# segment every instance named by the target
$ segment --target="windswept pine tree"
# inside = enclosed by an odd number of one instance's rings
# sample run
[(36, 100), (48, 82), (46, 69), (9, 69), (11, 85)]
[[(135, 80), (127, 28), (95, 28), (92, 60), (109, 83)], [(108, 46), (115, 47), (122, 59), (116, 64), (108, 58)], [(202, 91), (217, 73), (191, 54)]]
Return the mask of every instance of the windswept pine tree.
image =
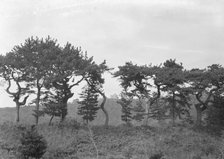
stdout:
[(104, 125), (107, 127), (109, 123), (109, 115), (106, 108), (105, 107), (106, 102), (107, 98), (105, 93), (104, 90), (103, 85), (105, 81), (103, 74), (108, 71), (112, 69), (110, 68), (106, 65), (106, 61), (104, 61), (104, 62), (98, 65), (99, 64), (93, 63), (92, 62), (91, 67), (88, 67), (88, 72), (85, 78), (85, 82), (86, 81), (88, 86), (90, 87), (103, 98), (101, 104), (100, 103), (100, 108), (104, 114), (105, 116), (105, 120)]
[(78, 115), (81, 115), (83, 119), (87, 124), (95, 119), (97, 114), (98, 108), (99, 110), (98, 103), (98, 96), (97, 92), (93, 89), (91, 87), (87, 86), (88, 87), (84, 87), (84, 89), (82, 93), (81, 92), (80, 97), (82, 100), (77, 103), (79, 104), (78, 111)]

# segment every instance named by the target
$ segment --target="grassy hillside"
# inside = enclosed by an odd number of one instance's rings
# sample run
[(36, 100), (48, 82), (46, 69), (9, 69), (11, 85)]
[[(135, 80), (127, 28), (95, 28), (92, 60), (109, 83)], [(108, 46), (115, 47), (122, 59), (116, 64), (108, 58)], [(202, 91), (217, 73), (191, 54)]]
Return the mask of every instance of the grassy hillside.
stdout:
[[(118, 125), (122, 123), (121, 120), (121, 108), (116, 102), (116, 100), (112, 99), (108, 99), (106, 103), (105, 107), (108, 111), (110, 119), (109, 124), (112, 125)], [(21, 108), (20, 115), (21, 123), (29, 124), (36, 123), (32, 114), (35, 107), (27, 106)], [(14, 122), (15, 120), (16, 109), (14, 108), (0, 108), (0, 123), (7, 122)], [(78, 107), (77, 103), (73, 103), (73, 104), (70, 103), (68, 107), (68, 113), (67, 118), (74, 118), (78, 120), (79, 121), (81, 121), (81, 117), (77, 115), (77, 107)], [(99, 109), (97, 117), (93, 122), (94, 125), (100, 125), (104, 124), (104, 115), (102, 111), (100, 110)], [(45, 116), (40, 118), (40, 123), (45, 123), (49, 121), (49, 116), (45, 115)], [(60, 119), (56, 118), (55, 117), (54, 121), (58, 121)]]
[[(145, 127), (141, 126), (135, 127), (130, 127), (123, 125), (118, 126), (111, 126), (106, 129), (101, 126), (93, 126), (92, 129), (94, 136), (94, 141), (97, 147), (99, 156), (98, 159), (163, 159), (188, 159), (222, 159), (224, 152), (223, 138), (214, 137), (200, 131), (197, 131), (184, 125), (183, 126), (173, 127), (169, 125), (157, 127)], [(38, 127), (38, 132), (44, 136), (48, 144), (47, 150), (42, 159), (96, 159), (96, 150), (90, 136), (89, 130), (85, 127), (67, 123), (66, 125), (62, 126), (55, 125), (53, 126), (47, 126), (47, 124), (40, 124)], [(20, 138), (21, 130), (19, 127), (12, 124), (4, 124), (0, 126), (0, 153), (2, 158), (7, 158), (18, 159), (18, 153), (16, 153), (20, 143), (19, 138)]]
[[(93, 139), (98, 151), (98, 158), (96, 156), (96, 148), (95, 148), (88, 128), (76, 121), (82, 121), (80, 116), (77, 115), (77, 104), (69, 104), (67, 120), (63, 124), (59, 124), (59, 119), (54, 119), (54, 126), (48, 126), (49, 117), (47, 116), (41, 117), (40, 122), (37, 128), (38, 132), (46, 139), (48, 147), (42, 159), (123, 159), (203, 159), (224, 159), (224, 141), (222, 136), (214, 136), (201, 129), (195, 129), (192, 125), (186, 124), (179, 124), (174, 127), (167, 123), (160, 123), (153, 126), (151, 121), (150, 126), (129, 126), (122, 124), (120, 117), (121, 113), (121, 107), (116, 102), (116, 100), (109, 99), (106, 104), (106, 108), (109, 112), (110, 120), (108, 128), (103, 127), (104, 121), (104, 114), (99, 110), (98, 115), (92, 126)], [(20, 127), (30, 127), (29, 125), (34, 124), (34, 118), (32, 114), (34, 107), (23, 107), (21, 110), (21, 122), (22, 126), (17, 124), (13, 124), (14, 120), (15, 108), (0, 108), (0, 159), (19, 159), (19, 155), (18, 151), (20, 146), (20, 138), (23, 131)]]

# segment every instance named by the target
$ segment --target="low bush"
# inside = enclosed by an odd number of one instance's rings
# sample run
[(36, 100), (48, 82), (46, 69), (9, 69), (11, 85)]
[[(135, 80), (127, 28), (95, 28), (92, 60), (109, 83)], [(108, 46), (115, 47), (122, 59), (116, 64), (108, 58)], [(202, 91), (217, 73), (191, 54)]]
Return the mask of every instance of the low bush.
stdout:
[(47, 143), (43, 136), (39, 134), (38, 133), (34, 125), (29, 129), (25, 130), (25, 131), (26, 132), (22, 133), (22, 137), (20, 139), (21, 144), (18, 149), (21, 154), (21, 156), (25, 159), (30, 159), (28, 158), (32, 157), (36, 159), (40, 159), (43, 156), (46, 151), (47, 145)]

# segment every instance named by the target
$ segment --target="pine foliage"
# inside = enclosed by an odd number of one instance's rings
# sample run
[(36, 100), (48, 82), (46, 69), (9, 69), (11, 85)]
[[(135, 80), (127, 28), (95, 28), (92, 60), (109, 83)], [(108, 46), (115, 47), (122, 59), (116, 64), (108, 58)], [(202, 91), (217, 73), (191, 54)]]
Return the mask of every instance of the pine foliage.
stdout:
[(47, 144), (46, 140), (40, 135), (38, 133), (35, 127), (36, 126), (32, 126), (30, 130), (26, 130), (24, 134), (23, 132), (21, 139), (20, 140), (21, 144), (20, 149), (19, 149), (24, 159), (27, 159), (31, 157), (33, 158), (40, 159), (44, 154), (46, 152)]
[(45, 98), (42, 103), (44, 107), (43, 110), (44, 113), (50, 116), (51, 116), (51, 118), (49, 124), (50, 125), (53, 118), (56, 117), (61, 117), (62, 115), (63, 110), (64, 112), (65, 107), (63, 102), (62, 101), (62, 93), (56, 89), (55, 94), (53, 94), (49, 93)]
[(124, 96), (122, 95), (121, 99), (116, 102), (121, 105), (122, 109), (122, 111), (121, 120), (127, 123), (127, 124), (130, 123), (131, 119), (132, 121), (131, 105), (132, 107), (132, 99), (126, 96)]
[(146, 114), (145, 113), (145, 109), (143, 105), (145, 103), (140, 99), (136, 101), (135, 104), (135, 105), (132, 110), (135, 112), (135, 113), (132, 118), (133, 119), (139, 122), (143, 120)]
[(89, 86), (85, 87), (83, 91), (80, 95), (80, 99), (81, 98), (83, 99), (77, 103), (79, 104), (78, 111), (78, 115), (81, 115), (84, 121), (86, 121), (87, 124), (92, 121), (96, 118), (98, 109), (99, 109), (98, 102), (98, 95), (96, 91), (91, 87), (87, 87)]

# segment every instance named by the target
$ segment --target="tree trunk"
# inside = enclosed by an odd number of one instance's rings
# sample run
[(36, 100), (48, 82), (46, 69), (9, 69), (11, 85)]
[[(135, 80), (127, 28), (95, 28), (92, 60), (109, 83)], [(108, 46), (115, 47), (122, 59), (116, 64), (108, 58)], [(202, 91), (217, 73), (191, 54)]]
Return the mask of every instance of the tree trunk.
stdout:
[(148, 126), (149, 114), (149, 112), (147, 112), (147, 115), (145, 120), (145, 124), (143, 125)]
[(195, 104), (196, 112), (196, 124), (197, 126), (201, 126), (202, 120), (202, 109), (200, 108), (200, 104)]
[(105, 117), (105, 119), (104, 126), (107, 127), (108, 127), (109, 123), (109, 117), (108, 113), (105, 109), (104, 106), (103, 108), (101, 108), (104, 113)]
[(40, 94), (41, 89), (39, 86), (37, 92), (36, 106), (36, 117), (35, 115), (36, 121), (35, 120), (36, 125), (38, 125), (39, 119), (39, 108), (40, 104), (39, 106), (40, 102), (40, 98), (41, 92)]
[(175, 98), (175, 93), (173, 93), (172, 102), (172, 124), (174, 127), (175, 123), (175, 109), (176, 105)]
[(20, 112), (19, 112), (20, 110), (20, 106), (18, 102), (16, 102), (16, 123), (19, 123), (20, 119)]
[(104, 106), (105, 106), (106, 100), (107, 98), (104, 93), (100, 92), (101, 96), (102, 94), (103, 100), (100, 106), (100, 107), (103, 112), (105, 116), (105, 121), (104, 126), (107, 127), (108, 127), (109, 123), (109, 115), (107, 111)]
[(172, 107), (172, 124), (174, 127), (175, 123), (175, 117), (174, 108), (174, 104)]
[(67, 82), (63, 83), (63, 90), (64, 98), (63, 96), (62, 101), (63, 107), (61, 117), (61, 121), (62, 123), (65, 119), (67, 114), (68, 104), (67, 104), (69, 99), (72, 97), (73, 97), (74, 93), (71, 93), (71, 92), (70, 88), (69, 88), (67, 83), (65, 83)]
[(52, 121), (54, 117), (54, 115), (51, 116), (48, 126), (49, 125), (50, 126)]
[(61, 122), (64, 122), (65, 119), (67, 114), (67, 103), (68, 99), (65, 99), (63, 102), (63, 107), (61, 117)]

